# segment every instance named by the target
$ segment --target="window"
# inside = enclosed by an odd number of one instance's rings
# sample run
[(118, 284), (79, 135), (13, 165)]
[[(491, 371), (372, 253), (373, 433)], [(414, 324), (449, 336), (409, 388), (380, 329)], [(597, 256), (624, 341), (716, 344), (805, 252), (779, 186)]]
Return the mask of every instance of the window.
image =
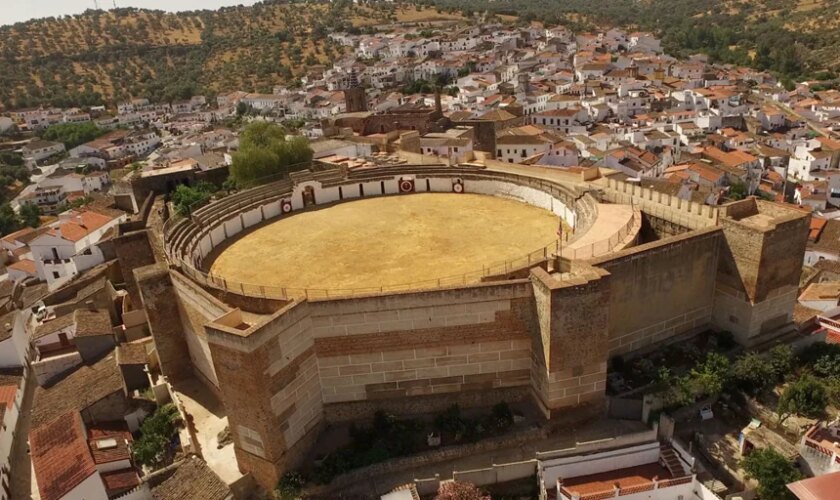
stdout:
[(55, 271), (53, 271), (53, 278), (55, 279), (59, 279), (60, 277), (59, 273)]

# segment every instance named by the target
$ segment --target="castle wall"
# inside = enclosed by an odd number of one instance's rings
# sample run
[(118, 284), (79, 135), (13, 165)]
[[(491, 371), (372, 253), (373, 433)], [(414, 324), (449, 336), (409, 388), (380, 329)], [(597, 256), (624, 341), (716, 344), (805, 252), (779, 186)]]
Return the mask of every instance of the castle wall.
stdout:
[[(609, 309), (609, 355), (631, 352), (710, 324), (714, 299), (715, 277), (722, 240), (721, 231), (717, 228), (709, 228), (632, 248), (603, 258), (590, 261), (586, 264), (601, 268), (609, 273), (611, 285)], [(585, 264), (574, 262), (573, 268)]]
[[(323, 401), (327, 404), (399, 398), (402, 408), (395, 409), (401, 413), (415, 413), (429, 410), (412, 405), (411, 397), (486, 390), (529, 385), (530, 374), (530, 336), (528, 319), (531, 314), (530, 284), (524, 279), (509, 283), (478, 285), (461, 289), (401, 294), (385, 297), (351, 298), (332, 301), (315, 301), (310, 304)], [(345, 411), (335, 418), (352, 418), (360, 416), (351, 411)]]
[(230, 308), (220, 302), (188, 280), (176, 274), (171, 274), (178, 298), (178, 306), (182, 329), (192, 365), (198, 376), (210, 384), (217, 391), (219, 384), (213, 364), (212, 355), (204, 326), (216, 318), (228, 312)]
[(235, 450), (240, 467), (244, 472), (252, 472), (260, 484), (273, 485), (279, 480), (280, 472), (299, 463), (320, 430), (323, 412), (312, 338), (309, 332), (311, 325), (307, 303), (294, 303), (277, 312), (261, 325), (249, 328), (243, 323), (239, 310), (232, 311), (206, 326), (213, 360), (235, 443)]
[(611, 178), (600, 179), (594, 183), (603, 187), (603, 199), (611, 203), (624, 204), (631, 204), (637, 207), (645, 213), (684, 228), (699, 229), (714, 226), (718, 223), (719, 215), (719, 208), (687, 200), (632, 183), (620, 181)]
[(603, 402), (607, 370), (608, 324), (608, 306), (610, 302), (610, 276), (604, 271), (592, 268), (580, 269), (573, 275), (558, 276), (550, 274), (540, 268), (535, 268), (531, 275), (534, 291), (539, 335), (533, 336), (532, 382), (535, 399), (547, 418), (554, 418), (569, 408)]
[(721, 222), (725, 243), (717, 274), (717, 285), (714, 316), (714, 323), (733, 332), (739, 343), (750, 345), (756, 342), (758, 338), (790, 323), (793, 319), (793, 309), (797, 299), (801, 265), (807, 242), (810, 219), (806, 213), (760, 200), (748, 199), (724, 206), (726, 213)]

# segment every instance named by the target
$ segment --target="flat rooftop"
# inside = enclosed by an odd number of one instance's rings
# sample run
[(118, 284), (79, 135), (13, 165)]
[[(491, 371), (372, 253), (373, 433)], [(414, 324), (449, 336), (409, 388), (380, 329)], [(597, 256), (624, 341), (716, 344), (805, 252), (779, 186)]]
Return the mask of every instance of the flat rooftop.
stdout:
[(303, 289), (369, 292), (418, 289), (478, 282), (485, 267), (498, 267), (503, 273), (505, 261), (516, 259), (527, 266), (527, 255), (556, 242), (560, 218), (551, 212), (514, 200), (475, 194), (419, 193), (408, 196), (391, 196), (359, 199), (283, 217), (248, 233), (219, 252), (210, 265), (211, 274), (228, 280), (228, 286), (235, 288), (238, 283), (282, 287), (290, 295), (303, 295)]

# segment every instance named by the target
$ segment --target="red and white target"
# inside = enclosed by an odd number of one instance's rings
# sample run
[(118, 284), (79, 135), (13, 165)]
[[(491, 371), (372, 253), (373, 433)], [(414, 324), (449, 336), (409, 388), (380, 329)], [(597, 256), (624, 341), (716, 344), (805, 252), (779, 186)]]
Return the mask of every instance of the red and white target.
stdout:
[(291, 201), (287, 200), (283, 200), (282, 203), (281, 207), (282, 213), (286, 214), (291, 213), (293, 209)]
[(402, 193), (410, 193), (414, 192), (415, 188), (414, 181), (413, 179), (401, 179), (399, 183), (399, 191)]
[(464, 192), (464, 188), (463, 181), (460, 179), (455, 179), (453, 182), (452, 189), (454, 193), (459, 193), (459, 194)]

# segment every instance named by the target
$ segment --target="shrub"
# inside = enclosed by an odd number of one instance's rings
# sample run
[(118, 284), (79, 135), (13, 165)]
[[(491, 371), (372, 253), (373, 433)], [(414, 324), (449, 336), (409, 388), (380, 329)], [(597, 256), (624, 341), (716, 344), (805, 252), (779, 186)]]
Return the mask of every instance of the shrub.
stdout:
[(178, 214), (184, 216), (188, 216), (195, 210), (208, 203), (216, 189), (214, 185), (205, 182), (201, 182), (194, 187), (183, 185), (178, 185), (172, 197), (172, 201)]
[(733, 333), (729, 331), (722, 331), (714, 334), (713, 338), (717, 347), (721, 350), (726, 351), (735, 347), (736, 344)]
[(467, 429), (461, 416), (460, 407), (456, 404), (454, 404), (442, 413), (436, 416), (435, 421), (435, 427), (443, 432), (448, 432), (456, 435), (461, 434)]
[(297, 472), (291, 471), (293, 472), (288, 472), (281, 478), (275, 491), (277, 497), (281, 500), (292, 500), (298, 497), (299, 494), (305, 483), (303, 477)]
[(814, 372), (821, 376), (831, 378), (836, 378), (840, 377), (840, 356), (836, 355), (826, 354), (819, 358), (813, 365)]
[(799, 355), (799, 362), (804, 365), (812, 365), (819, 359), (825, 356), (840, 356), (840, 344), (830, 344), (823, 342), (818, 342), (807, 346)]
[(794, 414), (815, 418), (819, 417), (823, 414), (828, 403), (826, 389), (820, 382), (810, 375), (805, 375), (787, 386), (783, 392), (778, 402), (777, 411), (781, 423)]
[(514, 421), (513, 413), (506, 402), (500, 402), (492, 408), (491, 416), (492, 424), (497, 430), (504, 431), (513, 425)]

